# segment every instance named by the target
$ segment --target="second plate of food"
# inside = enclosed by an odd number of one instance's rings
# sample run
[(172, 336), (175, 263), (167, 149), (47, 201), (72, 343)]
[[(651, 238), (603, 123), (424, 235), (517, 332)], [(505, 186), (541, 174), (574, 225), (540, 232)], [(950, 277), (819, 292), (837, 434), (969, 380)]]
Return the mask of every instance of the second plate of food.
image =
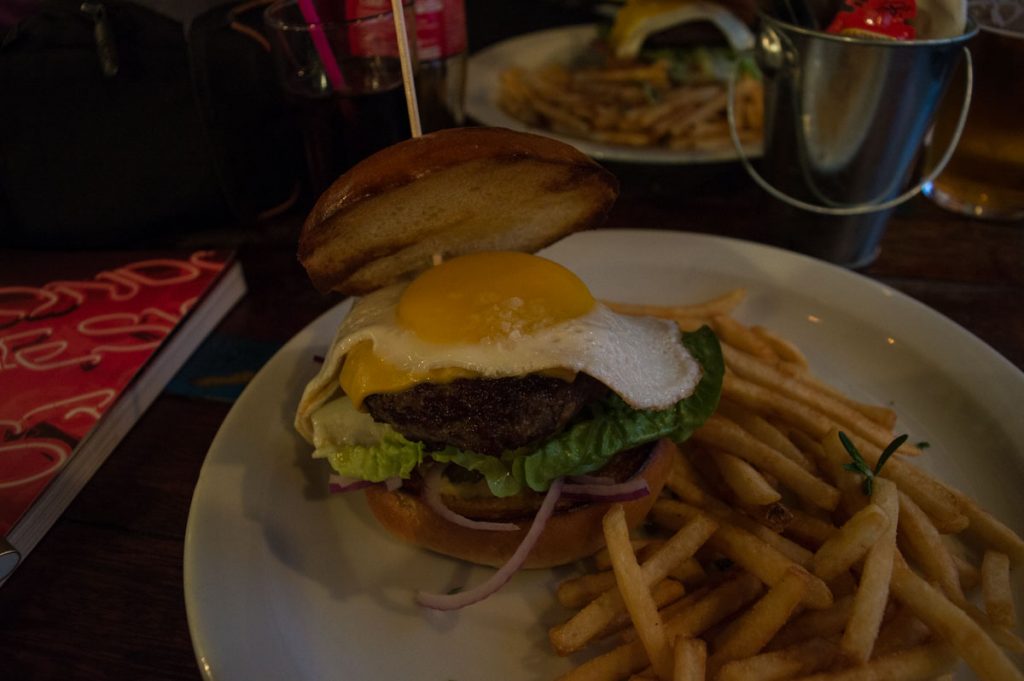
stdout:
[[(624, 66), (616, 73), (594, 66), (584, 55), (592, 49), (600, 30), (596, 24), (588, 24), (555, 28), (518, 36), (490, 46), (472, 56), (468, 64), (466, 111), (470, 118), (482, 124), (547, 135), (573, 145), (594, 158), (605, 161), (665, 164), (686, 164), (731, 161), (739, 158), (730, 137), (725, 116), (727, 93), (723, 72), (716, 82), (696, 83), (664, 90), (644, 83), (644, 78), (662, 79), (661, 66), (628, 74)], [(761, 108), (760, 81), (742, 78), (737, 89), (737, 121), (745, 154), (754, 157), (761, 155)], [(670, 70), (680, 68), (678, 64), (664, 66)], [(631, 96), (638, 101), (627, 104)]]

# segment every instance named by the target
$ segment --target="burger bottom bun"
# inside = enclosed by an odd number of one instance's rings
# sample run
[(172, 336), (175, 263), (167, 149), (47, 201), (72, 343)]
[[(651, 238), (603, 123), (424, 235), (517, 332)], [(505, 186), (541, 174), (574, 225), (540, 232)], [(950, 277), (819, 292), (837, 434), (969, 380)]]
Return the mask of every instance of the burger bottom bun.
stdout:
[[(377, 521), (396, 537), (408, 543), (470, 562), (497, 567), (507, 562), (528, 532), (532, 518), (521, 523), (518, 531), (499, 531), (475, 530), (451, 523), (438, 515), (416, 495), (402, 490), (388, 491), (380, 485), (365, 489), (366, 500)], [(621, 502), (589, 502), (553, 514), (525, 563), (524, 568), (546, 568), (570, 563), (593, 554), (605, 545), (602, 523), (605, 513), (616, 503), (622, 503), (630, 529), (642, 522), (660, 494), (671, 469), (674, 447), (655, 446), (644, 468), (638, 474), (647, 481), (651, 493), (636, 500)]]

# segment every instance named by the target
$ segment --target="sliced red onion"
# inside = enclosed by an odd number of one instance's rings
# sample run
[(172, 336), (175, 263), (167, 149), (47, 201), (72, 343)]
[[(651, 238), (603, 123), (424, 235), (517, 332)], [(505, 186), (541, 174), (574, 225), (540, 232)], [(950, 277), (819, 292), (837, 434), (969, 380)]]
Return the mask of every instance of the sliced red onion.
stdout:
[(480, 601), (499, 590), (523, 564), (529, 555), (553, 512), (561, 492), (563, 481), (559, 479), (552, 483), (538, 511), (528, 532), (509, 560), (483, 583), (471, 589), (452, 594), (437, 594), (418, 592), (416, 596), (416, 602), (426, 607), (439, 610), (452, 610), (461, 608)]
[(604, 501), (628, 501), (648, 496), (650, 490), (646, 480), (641, 477), (635, 477), (622, 483), (612, 484), (566, 484), (563, 488), (563, 495), (570, 498), (594, 499)]
[(572, 484), (610, 485), (615, 483), (614, 478), (607, 476), (580, 475), (578, 476), (571, 476), (567, 478), (567, 481)]
[(365, 488), (376, 483), (365, 480), (335, 474), (329, 476), (328, 484), (328, 488), (331, 493), (341, 493), (353, 491)]
[(454, 524), (471, 529), (497, 531), (515, 531), (520, 528), (515, 523), (506, 523), (482, 521), (476, 521), (457, 513), (445, 506), (441, 498), (440, 489), (442, 467), (434, 465), (427, 469), (423, 476), (424, 482), (423, 500), (435, 513)]

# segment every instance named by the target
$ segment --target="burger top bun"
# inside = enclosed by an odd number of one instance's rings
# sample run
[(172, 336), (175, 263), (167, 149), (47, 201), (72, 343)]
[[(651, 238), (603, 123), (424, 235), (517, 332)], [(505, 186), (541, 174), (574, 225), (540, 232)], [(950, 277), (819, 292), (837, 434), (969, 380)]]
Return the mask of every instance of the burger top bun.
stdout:
[(618, 183), (614, 176), (572, 146), (542, 136), (484, 127), (444, 130), (401, 142), (365, 159), (336, 180), (320, 197), (304, 224), (299, 242), (298, 256), (316, 287), (323, 292), (333, 290), (350, 295), (362, 295), (429, 268), (436, 253), (446, 258), (483, 249), (533, 252), (573, 232), (599, 225), (618, 196)]

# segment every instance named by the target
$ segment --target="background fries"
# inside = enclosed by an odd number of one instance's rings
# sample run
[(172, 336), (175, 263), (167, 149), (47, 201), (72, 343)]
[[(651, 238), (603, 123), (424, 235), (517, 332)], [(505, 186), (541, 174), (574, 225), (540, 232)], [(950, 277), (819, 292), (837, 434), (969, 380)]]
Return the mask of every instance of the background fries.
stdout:
[[(927, 455), (907, 444), (878, 468), (883, 449), (894, 439), (895, 411), (853, 400), (815, 378), (799, 348), (766, 329), (746, 327), (730, 315), (744, 295), (738, 289), (705, 304), (670, 307), (615, 305), (620, 311), (671, 318), (690, 328), (705, 322), (718, 331), (726, 362), (726, 382), (719, 411), (682, 447), (677, 447), (671, 476), (648, 518), (656, 527), (672, 535), (665, 545), (658, 538), (630, 538), (611, 516), (607, 521), (608, 562), (615, 570), (572, 578), (559, 587), (559, 601), (581, 609), (551, 633), (593, 620), (573, 651), (603, 639), (614, 646), (561, 677), (567, 680), (668, 679), (775, 680), (949, 679), (958, 658), (967, 662), (979, 679), (1024, 680), (1011, 655), (1024, 654), (1024, 642), (1018, 635), (1010, 569), (1024, 560), (1024, 540), (973, 500), (934, 477), (908, 458)], [(593, 613), (611, 601), (630, 616), (618, 646)], [(669, 576), (686, 582), (687, 596), (678, 585), (671, 604), (660, 606)], [(864, 461), (859, 469), (838, 436), (842, 430)]]
[[(669, 61), (659, 60), (652, 63), (633, 62), (627, 63), (615, 62), (599, 67), (576, 68), (553, 64), (530, 70), (510, 68), (501, 74), (498, 104), (509, 115), (529, 125), (604, 143), (638, 147), (657, 146), (678, 150), (713, 151), (732, 147), (726, 118), (727, 92), (723, 82), (705, 82), (678, 85), (671, 82)], [(760, 142), (763, 125), (763, 99), (761, 82), (748, 74), (738, 81), (736, 91), (736, 118), (739, 137), (743, 143)]]

